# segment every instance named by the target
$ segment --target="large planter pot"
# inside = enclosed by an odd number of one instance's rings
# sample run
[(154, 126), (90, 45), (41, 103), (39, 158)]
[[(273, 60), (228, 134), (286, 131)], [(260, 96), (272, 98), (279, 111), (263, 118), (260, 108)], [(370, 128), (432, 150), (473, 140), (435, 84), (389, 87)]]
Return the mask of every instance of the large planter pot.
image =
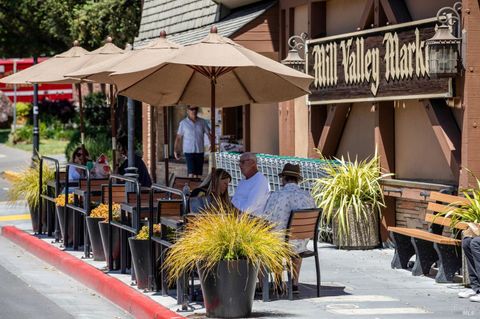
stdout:
[(149, 248), (149, 240), (141, 240), (131, 237), (128, 239), (132, 257), (135, 275), (137, 283), (137, 287), (140, 289), (148, 289), (148, 279), (151, 271), (151, 254)]
[[(31, 206), (30, 204), (28, 205), (32, 224), (32, 228), (33, 232), (38, 232), (38, 207), (36, 206)], [(46, 232), (47, 231), (46, 214), (46, 205), (42, 205), (43, 210), (42, 219), (42, 232)]]
[(99, 223), (103, 221), (103, 218), (97, 218), (88, 216), (86, 219), (86, 223), (90, 240), (91, 245), (93, 254), (93, 260), (98, 261), (105, 261), (105, 256), (102, 244), (102, 241), (99, 227)]
[(339, 236), (338, 231), (338, 223), (334, 220), (332, 224), (333, 236), (333, 244), (342, 249), (347, 249), (351, 250), (356, 249), (371, 249), (376, 247), (380, 244), (379, 237), (378, 214), (370, 208), (369, 208), (366, 219), (362, 214), (359, 218), (357, 218), (352, 208), (348, 210), (347, 217), (349, 227), (349, 233), (345, 236)]
[[(120, 268), (120, 241), (119, 237), (120, 231), (117, 227), (113, 227), (112, 242), (113, 247), (112, 251), (113, 259), (113, 265), (112, 269), (117, 270)], [(110, 266), (108, 258), (110, 244), (109, 246), (109, 226), (108, 222), (102, 221), (98, 223), (99, 227), (101, 238), (104, 254), (106, 258), (107, 262), (107, 266)]]
[(200, 263), (197, 264), (207, 317), (222, 318), (243, 318), (247, 317), (251, 314), (255, 290), (256, 283), (259, 267), (244, 260), (236, 261), (220, 261), (210, 272), (206, 272)]
[[(61, 206), (55, 205), (56, 213), (58, 220), (60, 228), (62, 239), (62, 241), (65, 237), (65, 231), (64, 227), (65, 217), (65, 207)], [(69, 243), (67, 244), (71, 244), (73, 241), (73, 225), (72, 221), (69, 221), (68, 230), (68, 239)]]

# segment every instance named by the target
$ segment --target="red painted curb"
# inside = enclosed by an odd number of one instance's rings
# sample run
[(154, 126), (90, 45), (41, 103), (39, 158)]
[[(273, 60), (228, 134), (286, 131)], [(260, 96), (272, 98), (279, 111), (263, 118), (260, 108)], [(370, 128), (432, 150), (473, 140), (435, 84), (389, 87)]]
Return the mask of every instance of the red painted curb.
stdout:
[(76, 258), (13, 226), (5, 226), (1, 228), (1, 234), (8, 239), (17, 244), (36, 256), (52, 265), (103, 296), (130, 313), (136, 318), (155, 319), (176, 319), (185, 318), (178, 314), (162, 306), (129, 286), (88, 264)]

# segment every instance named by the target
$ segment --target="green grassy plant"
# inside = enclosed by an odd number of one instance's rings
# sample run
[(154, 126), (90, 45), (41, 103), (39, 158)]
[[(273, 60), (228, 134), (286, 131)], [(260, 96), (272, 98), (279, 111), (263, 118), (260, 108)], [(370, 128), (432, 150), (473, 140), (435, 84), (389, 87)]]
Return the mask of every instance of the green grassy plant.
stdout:
[[(379, 158), (376, 153), (372, 158), (360, 161), (356, 159), (352, 162), (348, 156), (346, 160), (343, 156), (332, 161), (326, 160), (323, 167), (327, 176), (313, 180), (312, 195), (316, 202), (317, 206), (323, 209), (323, 222), (329, 224), (332, 222), (338, 222), (338, 235), (340, 238), (348, 235), (350, 226), (348, 216), (349, 210), (353, 210), (354, 215), (356, 219), (368, 219), (371, 212), (375, 213), (380, 212), (380, 208), (385, 206), (383, 194), (379, 181), (383, 178), (393, 174), (382, 174), (379, 162)], [(321, 160), (325, 158), (319, 153)]]
[(476, 188), (469, 188), (462, 190), (462, 193), (466, 199), (468, 203), (459, 205), (455, 203), (448, 205), (452, 209), (445, 212), (437, 213), (435, 217), (441, 216), (443, 217), (450, 218), (451, 222), (450, 226), (452, 230), (461, 231), (455, 227), (459, 222), (467, 223), (471, 223), (480, 224), (480, 180), (474, 176), (476, 181)]
[(189, 221), (183, 234), (169, 250), (165, 262), (168, 280), (173, 283), (182, 273), (192, 271), (196, 266), (198, 262), (207, 272), (212, 270), (218, 262), (245, 259), (254, 264), (266, 267), (273, 273), (281, 274), (284, 269), (283, 262), (295, 256), (291, 246), (284, 239), (284, 232), (275, 230), (273, 225), (261, 219), (253, 218), (246, 214), (238, 215), (235, 208), (218, 203), (208, 207), (200, 214)]
[[(38, 163), (32, 168), (28, 168), (20, 174), (20, 177), (12, 183), (10, 190), (9, 188), (8, 197), (11, 202), (25, 199), (30, 206), (31, 207), (36, 207), (39, 202), (39, 192), (40, 188), (39, 181), (39, 165)], [(43, 183), (41, 186), (43, 191), (46, 191), (47, 183), (55, 178), (55, 173), (53, 169), (47, 165), (44, 164), (43, 173)]]

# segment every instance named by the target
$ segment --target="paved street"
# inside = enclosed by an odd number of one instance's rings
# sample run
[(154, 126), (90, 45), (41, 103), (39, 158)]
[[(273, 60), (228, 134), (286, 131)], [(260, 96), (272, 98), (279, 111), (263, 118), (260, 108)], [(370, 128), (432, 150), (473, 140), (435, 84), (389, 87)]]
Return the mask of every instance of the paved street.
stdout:
[[(0, 236), (0, 319), (53, 318), (57, 319), (72, 318), (131, 318), (131, 316), (94, 292), (47, 264)], [(18, 202), (13, 204), (7, 203), (6, 192), (10, 183), (0, 177), (0, 226), (13, 225), (26, 230), (32, 230), (28, 209), (25, 202)], [(0, 144), (0, 171), (8, 170), (19, 171), (30, 164), (30, 153), (10, 148)]]

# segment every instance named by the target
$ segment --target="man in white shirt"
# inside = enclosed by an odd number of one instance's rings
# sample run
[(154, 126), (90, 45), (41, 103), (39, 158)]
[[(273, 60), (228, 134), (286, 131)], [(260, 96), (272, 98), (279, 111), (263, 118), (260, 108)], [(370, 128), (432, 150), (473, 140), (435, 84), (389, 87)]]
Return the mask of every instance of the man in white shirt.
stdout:
[(198, 112), (198, 107), (192, 106), (187, 106), (187, 117), (180, 122), (174, 145), (174, 155), (177, 160), (180, 158), (179, 148), (183, 138), (183, 151), (185, 155), (188, 174), (189, 177), (199, 177), (203, 175), (204, 152), (204, 134), (210, 135), (210, 128), (205, 120), (197, 116)]
[(256, 155), (252, 153), (243, 153), (240, 158), (240, 162), (239, 163), (241, 172), (245, 177), (245, 179), (241, 180), (238, 185), (232, 200), (233, 205), (242, 212), (247, 212), (253, 215), (258, 215), (262, 214), (269, 195), (269, 185), (268, 181), (264, 175), (258, 171)]

